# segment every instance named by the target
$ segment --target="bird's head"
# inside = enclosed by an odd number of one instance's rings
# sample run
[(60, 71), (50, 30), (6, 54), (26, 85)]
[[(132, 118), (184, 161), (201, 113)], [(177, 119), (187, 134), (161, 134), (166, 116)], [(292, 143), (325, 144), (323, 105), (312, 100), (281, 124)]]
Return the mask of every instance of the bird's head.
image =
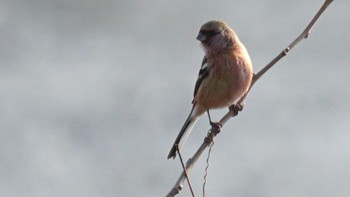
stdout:
[(221, 21), (214, 20), (212, 21), (206, 22), (206, 23), (202, 25), (198, 34), (197, 38), (201, 43), (203, 47), (206, 52), (213, 52), (217, 51), (218, 52), (227, 49), (231, 49), (238, 41), (238, 39), (235, 33), (225, 22)]

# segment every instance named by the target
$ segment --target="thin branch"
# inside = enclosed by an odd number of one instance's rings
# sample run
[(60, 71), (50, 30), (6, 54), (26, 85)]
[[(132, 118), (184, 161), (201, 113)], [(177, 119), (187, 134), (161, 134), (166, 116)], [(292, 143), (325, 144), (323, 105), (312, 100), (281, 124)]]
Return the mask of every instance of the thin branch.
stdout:
[[(264, 74), (282, 58), (287, 55), (290, 51), (292, 49), (299, 43), (304, 39), (308, 38), (309, 35), (312, 28), (316, 22), (329, 5), (334, 1), (332, 0), (326, 0), (322, 6), (316, 14), (302, 33), (277, 56), (273, 60), (257, 73), (254, 76), (249, 90), (246, 94), (241, 100), (244, 100), (247, 95), (250, 91), (255, 82), (261, 78)], [(197, 161), (206, 148), (212, 143), (212, 141), (218, 132), (215, 128), (212, 128), (208, 135), (193, 157), (188, 160), (186, 164), (186, 169), (188, 173)], [(176, 183), (171, 190), (167, 195), (167, 197), (172, 197), (179, 193), (183, 187), (183, 183), (185, 179), (184, 171), (180, 176)], [(231, 109), (227, 114), (225, 114), (219, 122), (222, 126), (231, 118), (236, 116), (238, 114), (234, 114)]]
[(286, 48), (275, 58), (267, 65), (254, 76), (251, 86), (252, 87), (257, 80), (267, 71), (277, 62), (283, 57), (287, 55), (289, 51), (293, 49), (298, 43), (304, 39), (308, 38), (309, 35), (312, 28), (316, 22), (329, 5), (334, 1), (332, 0), (326, 0), (322, 6), (311, 21), (302, 33), (290, 44), (289, 44), (287, 48)]
[(178, 145), (176, 148), (177, 154), (178, 152), (179, 157), (183, 170), (185, 176), (187, 180), (188, 184), (189, 187), (192, 195), (192, 197), (195, 197), (194, 191), (190, 180), (186, 169), (183, 161), (182, 156), (179, 150)]

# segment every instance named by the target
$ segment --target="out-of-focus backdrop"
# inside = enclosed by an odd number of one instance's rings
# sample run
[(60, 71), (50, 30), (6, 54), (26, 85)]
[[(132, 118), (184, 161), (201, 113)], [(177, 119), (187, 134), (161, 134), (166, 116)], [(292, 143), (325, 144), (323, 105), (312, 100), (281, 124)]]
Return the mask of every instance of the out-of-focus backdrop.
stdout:
[[(147, 1), (77, 0), (49, 1), (1, 0), (0, 8), (0, 196), (16, 197), (27, 196), (75, 197), (150, 196), (165, 196), (177, 179), (182, 169), (178, 160), (165, 160), (168, 152), (191, 107), (192, 94), (203, 52), (195, 38), (200, 26), (211, 18), (225, 20), (237, 33), (249, 51), (256, 71), (260, 69), (298, 36), (322, 4), (324, 0), (300, 1), (281, 1), (275, 0), (253, 1)], [(344, 197), (350, 195), (350, 77), (349, 53), (350, 49), (350, 1), (335, 1), (318, 21), (309, 38), (296, 47), (256, 84), (247, 99), (244, 111), (226, 124), (217, 139), (212, 153), (206, 190), (208, 196), (283, 197), (293, 196)], [(202, 141), (209, 126), (205, 115), (198, 123), (183, 149), (183, 156), (188, 159)], [(190, 174), (196, 193), (200, 195), (205, 163), (203, 158)], [(214, 118), (219, 119), (227, 109), (213, 111)], [(180, 196), (190, 196), (186, 186)]]

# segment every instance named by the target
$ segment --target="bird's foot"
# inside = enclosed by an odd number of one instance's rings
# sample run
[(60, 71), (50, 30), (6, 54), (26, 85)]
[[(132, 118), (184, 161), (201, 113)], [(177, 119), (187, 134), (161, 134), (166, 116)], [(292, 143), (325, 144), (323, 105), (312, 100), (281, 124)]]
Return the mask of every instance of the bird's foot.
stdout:
[(222, 124), (218, 122), (210, 122), (211, 127), (212, 127), (206, 138), (204, 140), (209, 146), (213, 141), (214, 137), (221, 131)]
[(229, 108), (229, 110), (233, 112), (233, 116), (236, 116), (239, 112), (243, 110), (243, 108), (244, 104), (233, 104), (235, 105), (231, 105)]
[(215, 134), (215, 135), (219, 133), (221, 131), (222, 125), (221, 123), (217, 122), (210, 122), (210, 124), (212, 128), (211, 127), (212, 132), (216, 133)]

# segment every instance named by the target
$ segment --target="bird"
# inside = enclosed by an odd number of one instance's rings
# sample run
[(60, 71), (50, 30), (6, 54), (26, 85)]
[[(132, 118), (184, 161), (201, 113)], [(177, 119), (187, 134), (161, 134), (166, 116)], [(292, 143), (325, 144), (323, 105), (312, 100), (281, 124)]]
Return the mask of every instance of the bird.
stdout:
[(212, 122), (210, 117), (209, 110), (228, 107), (236, 113), (242, 109), (244, 102), (245, 95), (249, 90), (253, 75), (253, 69), (250, 57), (245, 47), (241, 42), (235, 32), (230, 28), (226, 22), (219, 20), (212, 20), (203, 24), (200, 29), (196, 39), (199, 40), (204, 51), (204, 56), (195, 85), (192, 103), (192, 108), (171, 149), (167, 158), (171, 158), (175, 159), (177, 150), (181, 148), (201, 115), (207, 112), (211, 126), (220, 126), (220, 124)]

